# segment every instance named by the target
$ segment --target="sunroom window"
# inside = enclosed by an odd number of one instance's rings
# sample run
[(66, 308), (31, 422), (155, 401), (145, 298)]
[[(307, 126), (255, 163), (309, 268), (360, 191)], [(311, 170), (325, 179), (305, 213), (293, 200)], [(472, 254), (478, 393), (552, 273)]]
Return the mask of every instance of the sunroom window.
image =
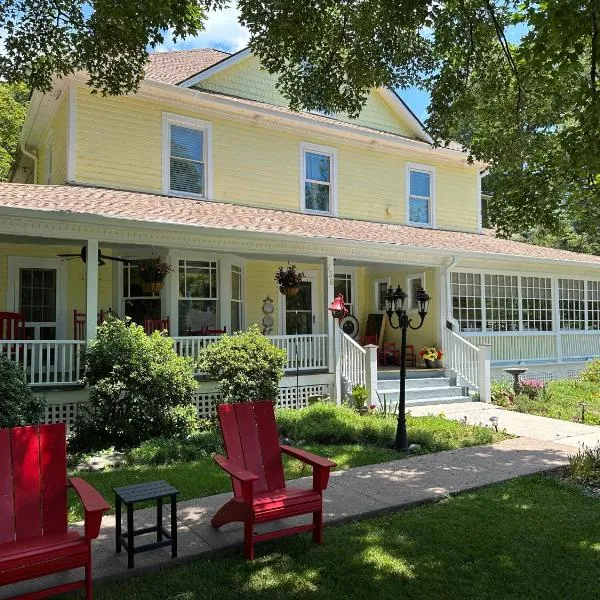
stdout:
[(552, 306), (552, 287), (550, 278), (540, 277), (521, 277), (522, 309), (523, 329), (531, 331), (553, 331)]
[(510, 275), (485, 275), (486, 331), (519, 331), (519, 300), (518, 277)]
[(452, 313), (454, 318), (459, 324), (461, 331), (468, 332), (478, 332), (482, 331), (482, 302), (481, 275), (477, 273), (467, 273), (451, 272), (451, 278), (452, 300)]
[(560, 326), (562, 330), (585, 330), (585, 283), (583, 280), (571, 279), (559, 279), (559, 292)]

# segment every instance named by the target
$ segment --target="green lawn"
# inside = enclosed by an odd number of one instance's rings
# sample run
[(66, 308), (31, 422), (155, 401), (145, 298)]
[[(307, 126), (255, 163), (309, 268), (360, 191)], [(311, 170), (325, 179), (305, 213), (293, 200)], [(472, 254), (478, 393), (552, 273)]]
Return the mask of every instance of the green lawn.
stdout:
[[(207, 457), (187, 462), (178, 462), (166, 465), (144, 465), (120, 468), (98, 472), (73, 473), (82, 477), (96, 488), (112, 506), (114, 502), (113, 488), (121, 486), (161, 479), (165, 480), (180, 490), (179, 500), (184, 500), (211, 495), (231, 490), (230, 478), (214, 462), (212, 458)], [(338, 446), (317, 444), (307, 444), (302, 447), (334, 461), (338, 465), (336, 470), (390, 461), (405, 457), (405, 455), (390, 449), (372, 445), (351, 444)], [(290, 479), (309, 475), (313, 472), (310, 467), (284, 455), (286, 477)], [(83, 512), (80, 504), (73, 494), (69, 498), (69, 522), (83, 520)]]
[(586, 402), (584, 424), (600, 425), (600, 385), (584, 381), (574, 380), (558, 380), (549, 382), (539, 398), (531, 399), (524, 396), (517, 396), (513, 404), (506, 407), (519, 412), (549, 417), (568, 421), (581, 422), (581, 402)]
[(257, 560), (251, 563), (242, 560), (241, 552), (208, 560), (194, 560), (176, 568), (163, 570), (124, 581), (95, 585), (96, 600), (231, 599), (318, 599), (487, 600), (508, 599), (581, 600), (599, 597), (598, 576), (600, 569), (600, 500), (583, 495), (577, 488), (548, 477), (536, 476), (518, 479), (431, 505), (326, 530), (324, 544), (319, 546), (312, 543), (308, 534), (257, 545)]

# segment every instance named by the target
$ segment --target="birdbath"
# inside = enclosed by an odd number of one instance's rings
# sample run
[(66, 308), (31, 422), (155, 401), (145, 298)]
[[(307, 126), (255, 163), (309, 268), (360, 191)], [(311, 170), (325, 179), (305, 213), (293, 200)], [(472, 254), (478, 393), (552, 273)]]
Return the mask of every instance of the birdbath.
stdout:
[(527, 368), (516, 367), (512, 368), (507, 368), (503, 370), (513, 376), (514, 380), (513, 385), (513, 389), (516, 395), (519, 389), (519, 376), (527, 371)]

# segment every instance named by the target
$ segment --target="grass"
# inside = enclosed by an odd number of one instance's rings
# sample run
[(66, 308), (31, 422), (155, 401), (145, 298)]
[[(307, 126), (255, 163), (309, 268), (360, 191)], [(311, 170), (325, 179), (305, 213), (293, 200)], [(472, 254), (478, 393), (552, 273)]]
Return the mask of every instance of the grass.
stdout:
[(581, 494), (579, 489), (547, 476), (534, 476), (464, 494), (440, 503), (326, 530), (324, 545), (314, 545), (307, 534), (258, 545), (256, 561), (250, 563), (243, 560), (240, 553), (207, 560), (193, 560), (182, 565), (123, 581), (95, 585), (96, 600), (229, 599), (269, 600), (286, 599), (390, 599), (417, 600), (437, 598), (445, 600), (519, 600), (526, 598), (552, 600), (598, 598), (597, 574), (600, 569), (600, 522), (598, 518), (599, 500)]
[(581, 415), (582, 411), (581, 402), (586, 402), (584, 423), (594, 425), (600, 425), (600, 384), (579, 380), (559, 380), (548, 382), (543, 393), (538, 398), (532, 399), (522, 395), (516, 396), (512, 404), (502, 406), (520, 412), (574, 422), (581, 422)]
[[(113, 507), (114, 503), (113, 488), (121, 486), (161, 479), (165, 480), (180, 490), (179, 501), (231, 491), (230, 478), (214, 462), (209, 456), (194, 460), (161, 465), (136, 465), (96, 472), (72, 473), (82, 477), (96, 488)], [(349, 444), (336, 446), (319, 444), (306, 444), (301, 447), (337, 462), (337, 470), (390, 461), (405, 457), (404, 455), (389, 448), (360, 444)], [(309, 467), (284, 455), (284, 464), (287, 478), (291, 479), (310, 475), (312, 471)], [(69, 522), (75, 522), (83, 519), (83, 513), (80, 503), (74, 495), (69, 496)], [(140, 503), (136, 508), (144, 506)]]

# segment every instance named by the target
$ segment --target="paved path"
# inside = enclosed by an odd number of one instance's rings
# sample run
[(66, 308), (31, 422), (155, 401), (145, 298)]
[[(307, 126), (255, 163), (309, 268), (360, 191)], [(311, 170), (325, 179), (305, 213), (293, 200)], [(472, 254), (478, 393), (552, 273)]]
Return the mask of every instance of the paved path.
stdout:
[(494, 415), (498, 417), (498, 427), (514, 435), (522, 436), (543, 441), (551, 441), (578, 448), (583, 444), (590, 447), (600, 444), (600, 426), (587, 425), (516, 412), (503, 409), (492, 404), (477, 402), (453, 403), (411, 407), (410, 414), (417, 416), (431, 414), (443, 414), (447, 417), (457, 420), (466, 417), (468, 423), (490, 425), (490, 417)]
[[(550, 441), (536, 440), (522, 437), (508, 440), (489, 446), (466, 448), (351, 469), (333, 473), (324, 497), (325, 520), (329, 524), (340, 523), (432, 501), (456, 493), (507, 480), (516, 477), (552, 469), (565, 464), (573, 448)], [(211, 529), (210, 519), (214, 513), (232, 495), (228, 493), (178, 503), (179, 558), (174, 561), (170, 560), (170, 549), (165, 548), (136, 555), (135, 569), (128, 571), (126, 553), (115, 554), (115, 515), (105, 516), (99, 539), (93, 544), (94, 578), (118, 577), (180, 562), (191, 557), (205, 556), (215, 552), (233, 549), (241, 555), (242, 527), (238, 524), (231, 524), (218, 531)], [(135, 512), (135, 528), (154, 524), (155, 509), (145, 509)], [(28, 592), (39, 587), (39, 581), (12, 586), (11, 594)], [(307, 487), (311, 486), (311, 478), (304, 478), (291, 483), (296, 486)], [(53, 576), (53, 582), (68, 580), (68, 575)], [(8, 588), (0, 588), (0, 598), (8, 597)], [(164, 516), (168, 523), (169, 510), (165, 507)], [(286, 520), (302, 522), (306, 517)], [(257, 556), (261, 556), (261, 544), (257, 548)], [(278, 529), (282, 524), (269, 524)]]

